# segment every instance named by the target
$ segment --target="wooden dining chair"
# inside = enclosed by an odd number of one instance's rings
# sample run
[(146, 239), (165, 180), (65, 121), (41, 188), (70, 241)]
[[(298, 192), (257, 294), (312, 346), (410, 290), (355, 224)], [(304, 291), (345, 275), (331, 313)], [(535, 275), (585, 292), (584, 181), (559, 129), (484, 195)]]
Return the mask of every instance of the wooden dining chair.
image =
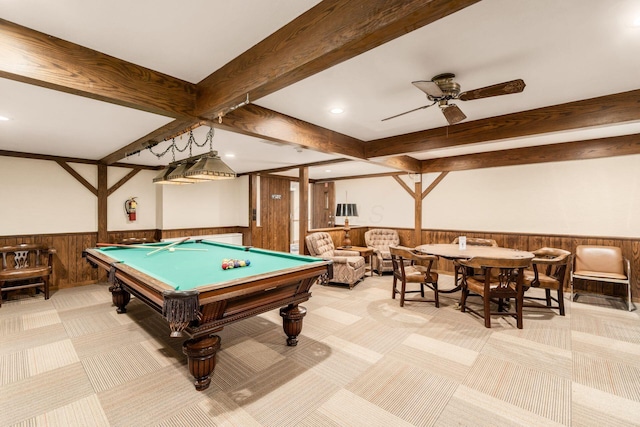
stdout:
[[(466, 237), (466, 244), (470, 246), (478, 246), (499, 247), (495, 239), (482, 238)], [(460, 270), (462, 268), (457, 260), (453, 260), (454, 274), (454, 282), (457, 288), (461, 286), (462, 275)], [(459, 237), (457, 237), (450, 243), (458, 245), (459, 243)], [(471, 269), (467, 271), (467, 274), (473, 274), (473, 270)]]
[[(469, 311), (484, 318), (486, 328), (491, 328), (491, 315), (510, 316), (515, 318), (519, 329), (523, 329), (523, 271), (531, 262), (531, 258), (501, 259), (476, 257), (468, 260), (460, 260), (462, 276), (462, 294), (460, 303), (462, 312)], [(482, 313), (467, 305), (468, 296), (479, 295), (483, 301), (483, 308)], [(515, 311), (510, 311), (507, 302), (511, 298), (515, 298)], [(492, 311), (491, 306), (492, 302), (497, 304), (497, 311)], [(468, 268), (472, 268), (473, 274), (468, 274)]]
[[(405, 301), (418, 302), (435, 302), (435, 307), (439, 307), (438, 284), (438, 273), (431, 270), (434, 263), (438, 258), (437, 256), (416, 253), (410, 248), (399, 246), (389, 246), (393, 269), (392, 299), (395, 299), (397, 294), (400, 294), (400, 307), (404, 306)], [(434, 300), (424, 300), (425, 296), (424, 287), (426, 286), (434, 292)], [(407, 283), (418, 283), (421, 287), (416, 290), (407, 290)], [(405, 298), (407, 293), (416, 293), (419, 292), (421, 299), (414, 298), (410, 299)], [(400, 282), (400, 289), (398, 289), (398, 282)]]
[[(569, 272), (572, 256), (571, 252), (562, 249), (543, 247), (533, 252), (535, 257), (532, 261), (532, 269), (528, 269), (524, 271), (523, 283), (525, 288), (525, 300), (542, 300), (546, 302), (546, 306), (552, 308), (552, 301), (556, 302), (560, 316), (565, 316), (564, 295), (564, 288), (569, 277)], [(545, 290), (545, 298), (528, 295), (526, 291), (530, 288), (540, 288)], [(540, 307), (540, 304), (527, 304), (526, 307)], [(552, 289), (556, 293), (555, 297), (551, 295)]]

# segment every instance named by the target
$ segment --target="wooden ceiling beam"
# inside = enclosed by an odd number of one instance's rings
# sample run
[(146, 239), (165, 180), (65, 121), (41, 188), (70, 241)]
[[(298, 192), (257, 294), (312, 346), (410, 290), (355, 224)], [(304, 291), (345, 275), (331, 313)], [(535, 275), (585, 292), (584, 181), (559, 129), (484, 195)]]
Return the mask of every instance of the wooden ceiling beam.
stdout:
[(484, 119), (461, 123), (455, 125), (370, 141), (366, 146), (366, 157), (386, 156), (423, 151), (512, 138), (523, 137), (547, 133), (565, 131), (640, 120), (640, 90), (626, 92), (546, 107)]
[(96, 51), (4, 20), (0, 18), (0, 77), (48, 88), (175, 118), (192, 116), (195, 104), (196, 85)]
[(212, 119), (247, 100), (254, 101), (387, 42), (458, 11), (479, 1), (475, 0), (324, 0), (198, 83), (196, 116)]
[(589, 140), (512, 149), (426, 160), (422, 161), (422, 173), (436, 172), (459, 171), (495, 167), (531, 164), (563, 161), (592, 159), (635, 154), (640, 154), (640, 134), (619, 136)]
[(282, 143), (302, 146), (317, 151), (341, 155), (353, 158), (364, 159), (364, 142), (337, 132), (264, 108), (254, 104), (250, 104), (229, 113), (223, 120), (222, 124), (215, 124), (219, 128), (259, 138)]

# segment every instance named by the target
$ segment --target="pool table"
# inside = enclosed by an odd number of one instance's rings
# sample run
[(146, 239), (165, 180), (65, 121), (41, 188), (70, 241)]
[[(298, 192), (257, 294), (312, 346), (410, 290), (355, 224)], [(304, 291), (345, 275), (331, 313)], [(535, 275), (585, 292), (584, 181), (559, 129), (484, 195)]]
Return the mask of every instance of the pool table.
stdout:
[[(332, 277), (332, 261), (306, 256), (202, 240), (189, 240), (178, 243), (159, 243), (125, 246), (110, 246), (86, 249), (83, 254), (91, 265), (107, 270), (113, 302), (119, 313), (125, 313), (131, 294), (157, 311), (169, 322), (171, 336), (189, 336), (183, 345), (183, 353), (187, 356), (190, 373), (194, 376), (196, 390), (203, 390), (209, 387), (215, 364), (216, 353), (220, 346), (220, 337), (215, 334), (227, 324), (279, 308), (288, 345), (295, 346), (302, 327), (302, 321), (307, 309), (298, 305), (311, 297), (310, 288), (318, 280), (325, 281)], [(248, 266), (229, 269), (222, 269), (223, 259), (248, 260)]]

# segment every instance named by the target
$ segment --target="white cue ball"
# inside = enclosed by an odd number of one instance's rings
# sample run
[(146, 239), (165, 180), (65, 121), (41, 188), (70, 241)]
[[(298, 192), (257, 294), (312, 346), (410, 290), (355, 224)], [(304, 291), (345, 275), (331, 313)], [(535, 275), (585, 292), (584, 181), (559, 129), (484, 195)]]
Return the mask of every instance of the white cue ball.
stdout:
[(169, 248), (170, 253), (171, 252), (174, 252), (175, 250), (175, 248)]

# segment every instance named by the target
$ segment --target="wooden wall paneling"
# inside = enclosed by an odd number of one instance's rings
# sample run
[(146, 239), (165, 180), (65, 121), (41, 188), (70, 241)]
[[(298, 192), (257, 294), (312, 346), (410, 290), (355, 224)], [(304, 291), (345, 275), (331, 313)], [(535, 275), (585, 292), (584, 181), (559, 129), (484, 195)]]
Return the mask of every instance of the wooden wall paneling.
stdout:
[(290, 252), (290, 183), (288, 179), (282, 179), (273, 177), (261, 176), (260, 183), (260, 197), (261, 225), (263, 228), (263, 248), (286, 252)]
[(311, 220), (311, 227), (314, 229), (333, 227), (335, 223), (334, 213), (335, 209), (335, 182), (323, 182), (321, 183), (312, 184)]

